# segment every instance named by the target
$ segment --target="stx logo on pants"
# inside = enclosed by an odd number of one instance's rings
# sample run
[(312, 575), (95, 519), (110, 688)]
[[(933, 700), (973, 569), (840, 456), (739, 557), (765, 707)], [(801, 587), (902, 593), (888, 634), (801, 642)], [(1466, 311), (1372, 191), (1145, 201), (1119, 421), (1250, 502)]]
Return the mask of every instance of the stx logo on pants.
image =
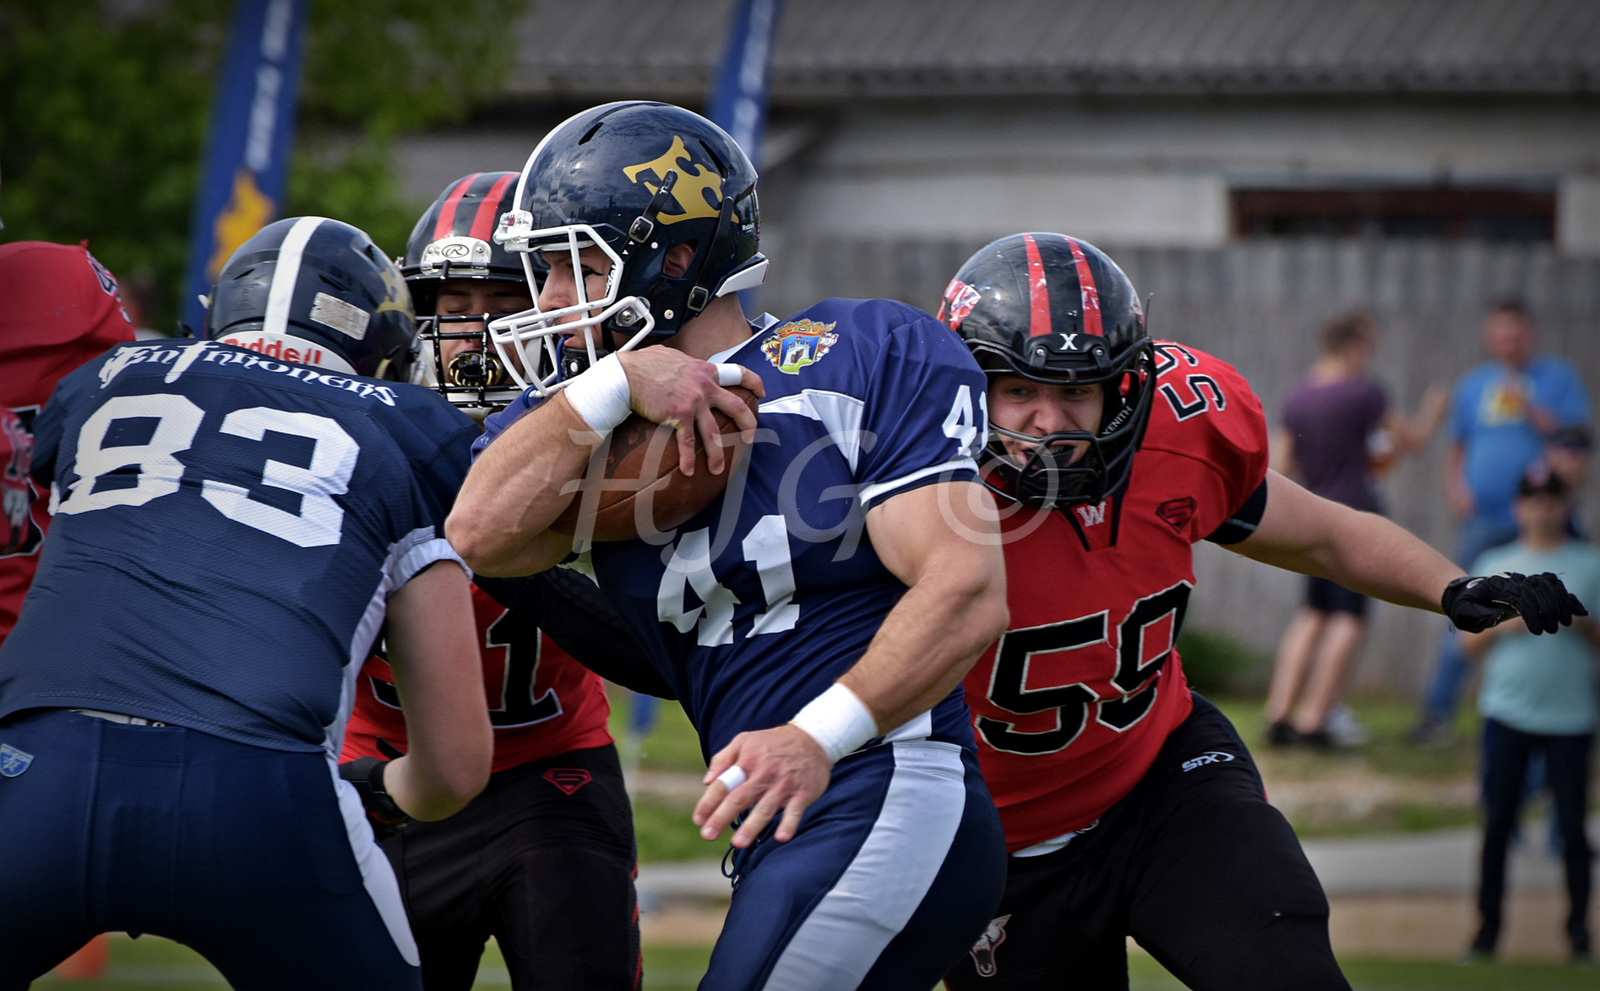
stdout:
[(1181, 765), (1182, 772), (1186, 773), (1198, 768), (1212, 764), (1233, 761), (1235, 756), (1226, 752), (1216, 751), (1209, 751), (1186, 761)]
[(1006, 940), (1005, 927), (1011, 917), (1009, 914), (995, 918), (991, 921), (969, 952), (973, 958), (978, 974), (984, 977), (993, 977), (997, 972), (997, 964), (995, 960), (995, 950)]

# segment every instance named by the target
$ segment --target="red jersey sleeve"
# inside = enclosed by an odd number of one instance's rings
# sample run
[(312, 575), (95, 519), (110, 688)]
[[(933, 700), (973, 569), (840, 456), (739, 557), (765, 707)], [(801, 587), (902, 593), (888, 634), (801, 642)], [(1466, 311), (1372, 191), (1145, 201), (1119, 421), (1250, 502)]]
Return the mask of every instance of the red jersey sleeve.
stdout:
[(1206, 538), (1248, 504), (1264, 482), (1268, 465), (1268, 429), (1261, 402), (1246, 379), (1232, 365), (1190, 346), (1164, 341), (1157, 343), (1157, 387), (1150, 422), (1142, 447), (1188, 459), (1196, 465), (1193, 505), (1173, 508), (1174, 522), (1179, 515), (1188, 515), (1183, 525), (1192, 543)]
[(0, 298), (7, 302), (0, 312), (0, 406), (15, 409), (42, 406), (60, 378), (118, 343), (135, 340), (135, 331), (124, 312), (116, 278), (89, 253), (87, 246), (25, 241), (0, 245)]

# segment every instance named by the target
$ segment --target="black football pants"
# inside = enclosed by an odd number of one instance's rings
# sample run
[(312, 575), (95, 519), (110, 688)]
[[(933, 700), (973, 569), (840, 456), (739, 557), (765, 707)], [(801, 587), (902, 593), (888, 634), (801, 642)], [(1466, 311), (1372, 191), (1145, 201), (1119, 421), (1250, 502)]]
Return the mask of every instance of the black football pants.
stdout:
[(1130, 934), (1185, 985), (1197, 991), (1350, 991), (1330, 948), (1327, 900), (1288, 822), (1265, 799), (1263, 785), (1250, 755), (1229, 722), (1213, 705), (1196, 695), (1194, 712), (1172, 732), (1145, 778), (1094, 825), (1055, 853), (1034, 857), (1008, 857), (1008, 883), (994, 922), (973, 952), (946, 979), (952, 991), (1126, 990), (1129, 986), (1125, 940)]
[(637, 989), (641, 981), (638, 918), (633, 879), (636, 862), (632, 817), (615, 748), (607, 744), (496, 772), (483, 792), (459, 813), (438, 822), (416, 822), (382, 844), (394, 867), (421, 957), (425, 991), (469, 991), (488, 937), (496, 937), (516, 991), (535, 989)]

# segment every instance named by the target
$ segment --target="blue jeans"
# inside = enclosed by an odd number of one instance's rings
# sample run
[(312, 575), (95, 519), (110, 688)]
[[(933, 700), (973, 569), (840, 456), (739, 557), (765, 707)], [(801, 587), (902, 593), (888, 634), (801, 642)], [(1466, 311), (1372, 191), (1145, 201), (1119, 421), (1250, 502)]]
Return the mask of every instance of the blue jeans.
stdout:
[[(1453, 628), (1450, 628), (1441, 644), (1435, 671), (1425, 694), (1424, 721), (1431, 723), (1447, 723), (1452, 719), (1468, 669), (1467, 659), (1458, 644)], [(1516, 537), (1516, 527), (1499, 520), (1473, 517), (1463, 522), (1458, 533), (1457, 563), (1468, 570), (1481, 554), (1490, 549), (1509, 542)]]

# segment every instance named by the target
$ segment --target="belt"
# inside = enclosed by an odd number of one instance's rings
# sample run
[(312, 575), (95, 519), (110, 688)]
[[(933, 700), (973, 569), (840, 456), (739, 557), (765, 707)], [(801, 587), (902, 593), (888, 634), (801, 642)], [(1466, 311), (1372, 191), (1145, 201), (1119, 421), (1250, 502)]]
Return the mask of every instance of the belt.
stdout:
[(159, 727), (167, 726), (168, 724), (146, 718), (99, 710), (77, 708), (70, 711), (88, 716), (126, 725), (133, 725)]

